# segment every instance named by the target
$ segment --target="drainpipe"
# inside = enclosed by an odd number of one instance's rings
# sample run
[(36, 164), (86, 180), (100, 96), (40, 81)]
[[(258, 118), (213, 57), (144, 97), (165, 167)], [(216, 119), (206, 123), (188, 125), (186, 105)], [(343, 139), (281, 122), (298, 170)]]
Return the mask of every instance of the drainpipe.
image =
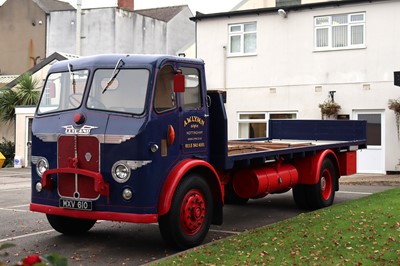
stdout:
[(82, 0), (77, 0), (76, 26), (76, 50), (75, 54), (79, 56), (81, 53), (81, 27), (82, 21), (81, 23), (82, 13), (81, 8), (82, 4)]
[(223, 88), (226, 92), (227, 78), (227, 49), (226, 45), (224, 46), (223, 47)]

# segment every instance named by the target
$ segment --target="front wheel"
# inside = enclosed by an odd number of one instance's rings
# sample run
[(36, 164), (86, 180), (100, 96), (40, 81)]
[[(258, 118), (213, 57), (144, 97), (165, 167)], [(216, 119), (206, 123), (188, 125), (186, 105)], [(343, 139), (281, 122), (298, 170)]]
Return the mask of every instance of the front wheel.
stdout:
[(57, 231), (63, 234), (70, 235), (76, 235), (85, 233), (91, 229), (94, 225), (96, 222), (96, 220), (81, 219), (62, 216), (46, 214), (48, 221), (53, 228)]
[(174, 246), (179, 249), (187, 249), (198, 245), (202, 243), (208, 232), (211, 223), (213, 210), (213, 202), (211, 192), (208, 184), (202, 177), (192, 174), (184, 178), (178, 186), (174, 195), (170, 211), (166, 215), (159, 217), (159, 226), (161, 234), (166, 242)]

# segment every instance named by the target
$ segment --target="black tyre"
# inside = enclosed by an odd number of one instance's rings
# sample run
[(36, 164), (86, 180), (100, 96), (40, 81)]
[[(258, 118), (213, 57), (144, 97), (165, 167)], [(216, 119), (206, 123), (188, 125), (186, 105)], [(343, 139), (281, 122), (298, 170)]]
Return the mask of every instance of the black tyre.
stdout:
[(339, 177), (332, 161), (328, 158), (324, 158), (319, 175), (319, 180), (317, 184), (313, 185), (298, 185), (293, 188), (293, 196), (297, 206), (302, 209), (310, 210), (314, 210), (330, 206), (333, 204), (336, 188), (337, 181)]
[(230, 182), (225, 185), (225, 194), (224, 198), (225, 204), (237, 204), (235, 205), (245, 204), (247, 203), (249, 199), (247, 198), (242, 198), (235, 193), (232, 182)]
[(325, 158), (323, 161), (321, 166), (319, 182), (315, 185), (309, 186), (307, 194), (307, 199), (310, 209), (314, 210), (330, 206), (333, 204), (336, 188), (336, 180), (339, 178), (337, 174), (334, 166), (330, 158)]
[(161, 234), (166, 242), (181, 250), (197, 246), (202, 243), (208, 232), (211, 223), (213, 210), (213, 201), (211, 192), (208, 184), (203, 178), (195, 174), (191, 174), (184, 178), (178, 186), (174, 195), (170, 211), (165, 215), (159, 218), (159, 226)]
[(62, 216), (46, 214), (48, 221), (53, 228), (57, 231), (63, 234), (70, 235), (76, 235), (85, 233), (91, 229), (94, 225), (96, 222), (96, 220), (80, 219)]
[(299, 184), (294, 187), (292, 191), (294, 200), (296, 204), (299, 209), (309, 209), (306, 193), (306, 185)]

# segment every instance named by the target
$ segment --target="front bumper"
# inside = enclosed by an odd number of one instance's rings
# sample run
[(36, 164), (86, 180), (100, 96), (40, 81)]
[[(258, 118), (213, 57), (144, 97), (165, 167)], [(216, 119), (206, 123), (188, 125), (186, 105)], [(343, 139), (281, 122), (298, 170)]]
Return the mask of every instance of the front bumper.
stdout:
[(139, 214), (123, 213), (100, 211), (85, 211), (65, 209), (60, 207), (51, 206), (33, 203), (30, 203), (30, 211), (39, 212), (54, 215), (65, 216), (73, 218), (83, 219), (100, 220), (117, 221), (121, 222), (142, 223), (154, 223), (158, 222), (158, 214)]

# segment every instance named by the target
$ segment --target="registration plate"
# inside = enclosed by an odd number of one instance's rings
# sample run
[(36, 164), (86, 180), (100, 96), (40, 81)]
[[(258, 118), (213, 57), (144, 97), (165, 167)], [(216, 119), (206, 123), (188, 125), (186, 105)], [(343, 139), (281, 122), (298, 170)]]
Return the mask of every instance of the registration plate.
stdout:
[(63, 199), (61, 198), (59, 202), (59, 206), (63, 208), (81, 210), (88, 210), (88, 211), (92, 210), (92, 202), (90, 201), (79, 200), (69, 199)]

